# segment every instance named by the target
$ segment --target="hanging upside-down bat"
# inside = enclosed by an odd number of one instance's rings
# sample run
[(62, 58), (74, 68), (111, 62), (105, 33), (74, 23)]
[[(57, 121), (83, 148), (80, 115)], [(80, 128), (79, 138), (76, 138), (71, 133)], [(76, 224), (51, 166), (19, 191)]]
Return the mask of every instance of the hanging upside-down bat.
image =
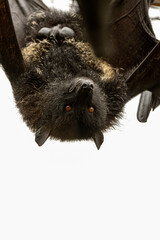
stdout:
[[(122, 114), (122, 110), (124, 105), (130, 97), (127, 93), (127, 85), (122, 76), (117, 69), (108, 64), (105, 58), (97, 58), (92, 48), (88, 42), (84, 21), (79, 13), (57, 11), (56, 9), (49, 10), (42, 2), (37, 0), (19, 1), (6, 0), (0, 0), (0, 19), (1, 23), (0, 30), (0, 59), (3, 67), (11, 83), (16, 103), (24, 120), (29, 127), (35, 134), (35, 139), (39, 146), (43, 145), (48, 138), (58, 139), (62, 141), (81, 140), (93, 139), (98, 149), (103, 142), (103, 132), (115, 125)], [(12, 19), (10, 13), (11, 8)]]
[[(15, 58), (20, 65), (15, 67), (10, 73), (10, 68), (7, 73), (11, 82), (16, 103), (26, 123), (35, 134), (35, 139), (40, 147), (49, 137), (63, 141), (91, 139), (95, 141), (98, 150), (103, 142), (103, 131), (113, 126), (117, 123), (117, 119), (121, 116), (121, 112), (126, 100), (126, 85), (123, 81), (119, 81), (117, 71), (103, 60), (96, 57), (90, 45), (86, 40), (82, 18), (77, 14), (69, 13), (53, 10), (49, 10), (46, 6), (41, 8), (41, 1), (38, 1), (40, 10), (33, 11), (27, 18), (27, 23), (23, 25), (23, 38), (20, 36), (19, 44), (21, 48)], [(37, 1), (22, 1), (26, 4), (32, 3), (34, 5)], [(7, 1), (0, 1), (4, 3), (4, 7), (7, 11)], [(4, 68), (8, 70), (8, 66), (2, 63)], [(18, 43), (14, 49), (18, 49)], [(12, 35), (13, 30), (10, 29)]]

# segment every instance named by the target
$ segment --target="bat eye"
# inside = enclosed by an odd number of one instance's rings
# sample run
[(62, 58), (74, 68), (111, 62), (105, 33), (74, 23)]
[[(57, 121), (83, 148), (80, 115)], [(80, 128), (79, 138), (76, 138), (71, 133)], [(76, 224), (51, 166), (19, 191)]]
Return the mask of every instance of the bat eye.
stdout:
[(65, 108), (66, 111), (71, 111), (71, 109), (72, 109), (70, 105), (67, 105)]
[(90, 113), (93, 113), (94, 111), (94, 107), (89, 107), (89, 109), (88, 109)]

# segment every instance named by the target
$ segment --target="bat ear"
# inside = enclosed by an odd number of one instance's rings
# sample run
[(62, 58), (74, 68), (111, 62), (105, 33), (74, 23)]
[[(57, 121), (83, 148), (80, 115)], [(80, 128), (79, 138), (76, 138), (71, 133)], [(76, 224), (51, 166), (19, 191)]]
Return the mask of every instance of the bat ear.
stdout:
[(50, 134), (50, 132), (51, 130), (45, 126), (43, 126), (36, 132), (35, 139), (36, 143), (40, 146), (41, 146), (45, 143), (48, 138)]
[(92, 137), (95, 143), (98, 150), (99, 150), (104, 140), (104, 137), (102, 132), (101, 131), (97, 131), (99, 132), (96, 132), (94, 136)]

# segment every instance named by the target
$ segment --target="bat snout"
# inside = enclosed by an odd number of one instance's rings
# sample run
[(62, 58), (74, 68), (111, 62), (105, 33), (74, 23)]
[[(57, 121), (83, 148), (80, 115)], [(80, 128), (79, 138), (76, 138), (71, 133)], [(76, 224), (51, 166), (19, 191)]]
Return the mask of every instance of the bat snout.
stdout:
[(82, 84), (82, 89), (90, 91), (93, 90), (94, 87), (92, 82), (88, 81), (87, 82)]
[(78, 91), (78, 94), (81, 98), (86, 99), (86, 97), (89, 98), (87, 97), (92, 97), (94, 86), (93, 82), (90, 80), (84, 80), (86, 81), (82, 81), (80, 85), (80, 87)]
[(82, 103), (86, 103), (86, 101), (91, 100), (93, 95), (94, 85), (92, 81), (88, 80), (86, 81), (85, 81), (82, 83), (81, 84), (77, 93), (78, 100), (79, 98), (81, 102)]
[(81, 92), (92, 92), (94, 88), (94, 84), (92, 80), (85, 78), (81, 77), (83, 78), (78, 78), (74, 79), (72, 84), (71, 85), (69, 89), (69, 91), (71, 94), (74, 90), (75, 91), (77, 95), (78, 94)]

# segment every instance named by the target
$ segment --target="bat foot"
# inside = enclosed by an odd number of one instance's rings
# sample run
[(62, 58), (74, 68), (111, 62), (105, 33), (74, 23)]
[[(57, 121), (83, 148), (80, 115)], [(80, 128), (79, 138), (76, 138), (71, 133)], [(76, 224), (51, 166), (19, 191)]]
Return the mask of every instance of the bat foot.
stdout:
[(38, 33), (37, 38), (41, 40), (46, 38), (50, 40), (54, 40), (58, 41), (63, 40), (66, 38), (73, 38), (75, 35), (75, 33), (71, 28), (67, 27), (63, 27), (59, 24), (51, 28), (44, 27), (40, 29)]

